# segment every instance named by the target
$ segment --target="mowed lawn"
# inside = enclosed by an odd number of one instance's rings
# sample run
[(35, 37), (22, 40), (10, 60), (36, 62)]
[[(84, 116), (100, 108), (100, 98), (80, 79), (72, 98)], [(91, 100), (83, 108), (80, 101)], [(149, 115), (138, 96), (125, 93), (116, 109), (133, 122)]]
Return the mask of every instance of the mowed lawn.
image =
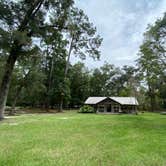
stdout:
[(0, 123), (0, 166), (166, 166), (166, 116), (157, 114), (126, 115), (107, 115), (85, 114), (80, 114), (73, 112), (65, 112), (67, 113), (53, 114), (42, 114), (24, 115), (10, 118)]

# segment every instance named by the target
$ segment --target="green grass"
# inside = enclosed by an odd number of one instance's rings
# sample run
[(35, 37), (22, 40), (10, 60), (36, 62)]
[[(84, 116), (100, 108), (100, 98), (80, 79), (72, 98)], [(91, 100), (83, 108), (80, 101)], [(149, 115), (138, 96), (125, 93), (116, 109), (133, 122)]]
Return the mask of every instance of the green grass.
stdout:
[(45, 114), (24, 115), (16, 117), (0, 122), (0, 166), (166, 166), (166, 116), (157, 114), (128, 115), (106, 115), (84, 114), (79, 114), (72, 112), (68, 113), (54, 114)]

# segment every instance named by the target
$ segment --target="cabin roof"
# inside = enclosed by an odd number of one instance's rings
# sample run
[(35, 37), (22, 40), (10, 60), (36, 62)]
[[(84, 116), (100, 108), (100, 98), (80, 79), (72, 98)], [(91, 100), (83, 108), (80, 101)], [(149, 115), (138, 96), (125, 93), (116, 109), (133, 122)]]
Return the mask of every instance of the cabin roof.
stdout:
[(137, 99), (134, 97), (89, 97), (85, 102), (85, 104), (93, 105), (97, 104), (102, 101), (108, 98), (122, 105), (139, 105)]

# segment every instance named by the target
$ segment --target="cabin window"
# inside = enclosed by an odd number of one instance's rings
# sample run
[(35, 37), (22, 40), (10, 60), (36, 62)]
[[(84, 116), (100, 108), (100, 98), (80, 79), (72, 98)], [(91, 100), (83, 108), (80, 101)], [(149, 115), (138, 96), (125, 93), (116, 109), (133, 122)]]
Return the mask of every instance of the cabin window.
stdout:
[(119, 105), (114, 105), (113, 109), (114, 107), (114, 112), (118, 112), (119, 110)]
[(99, 112), (104, 112), (104, 106), (102, 105), (100, 105), (98, 109)]
[(127, 110), (127, 106), (122, 106), (122, 110)]

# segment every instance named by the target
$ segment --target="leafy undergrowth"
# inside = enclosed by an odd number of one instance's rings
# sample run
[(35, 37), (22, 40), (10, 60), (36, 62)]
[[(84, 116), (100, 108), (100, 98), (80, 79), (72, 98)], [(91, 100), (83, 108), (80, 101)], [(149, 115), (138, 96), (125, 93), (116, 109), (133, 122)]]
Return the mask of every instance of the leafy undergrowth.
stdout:
[(54, 165), (63, 166), (69, 165), (72, 166), (166, 166), (166, 116), (157, 114), (128, 115), (107, 115), (85, 114), (78, 114), (74, 112), (65, 112), (67, 113), (51, 114), (31, 114), (8, 118), (8, 119), (0, 123), (0, 166), (56, 166)]

